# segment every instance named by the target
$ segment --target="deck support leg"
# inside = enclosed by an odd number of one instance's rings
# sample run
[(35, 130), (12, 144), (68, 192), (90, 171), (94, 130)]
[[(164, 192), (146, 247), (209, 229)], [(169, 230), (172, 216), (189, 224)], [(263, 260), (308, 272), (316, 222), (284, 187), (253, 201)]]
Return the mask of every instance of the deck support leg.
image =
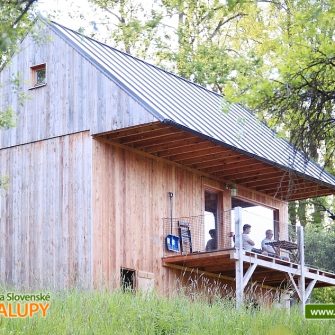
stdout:
[(305, 268), (304, 247), (304, 233), (302, 225), (297, 227), (298, 239), (299, 256), (301, 271), (300, 270), (299, 286), (301, 305), (301, 310), (304, 316), (305, 310), (306, 297), (305, 278)]
[(317, 281), (315, 278), (314, 280), (310, 282), (305, 292), (305, 303), (306, 303), (310, 295), (311, 294), (314, 287)]
[(300, 300), (301, 300), (301, 294), (300, 290), (297, 286), (291, 273), (288, 273), (288, 275), (295, 290)]
[(235, 286), (236, 292), (236, 307), (238, 308), (243, 305), (244, 295), (243, 271), (243, 254), (242, 231), (242, 208), (237, 206), (234, 210), (235, 220), (235, 246), (237, 255), (237, 259), (235, 262), (235, 272), (236, 288)]
[(246, 273), (243, 278), (243, 288), (245, 288), (249, 281), (257, 266), (257, 264), (255, 263), (251, 265), (248, 269)]

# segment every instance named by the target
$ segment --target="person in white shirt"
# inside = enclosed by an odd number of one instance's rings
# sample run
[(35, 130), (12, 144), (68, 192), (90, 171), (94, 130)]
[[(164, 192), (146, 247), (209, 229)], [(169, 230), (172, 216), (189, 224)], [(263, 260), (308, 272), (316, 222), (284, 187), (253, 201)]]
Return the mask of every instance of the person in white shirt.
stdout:
[(255, 243), (249, 236), (251, 230), (251, 226), (249, 224), (245, 224), (243, 227), (242, 240), (242, 246), (246, 251), (250, 251), (255, 253), (259, 253), (262, 254), (262, 250), (260, 249), (254, 248)]
[(266, 230), (265, 235), (266, 235), (265, 239), (262, 240), (261, 244), (262, 250), (263, 252), (267, 252), (268, 255), (272, 257), (274, 257), (279, 254), (278, 253), (273, 247), (273, 246), (266, 244), (272, 242), (273, 242), (273, 232), (271, 229), (267, 229), (269, 230)]
[(273, 238), (273, 232), (271, 229), (267, 229), (265, 233), (266, 234), (266, 238), (262, 240), (261, 244), (262, 248), (263, 254), (267, 254), (268, 256), (273, 257), (280, 258), (281, 260), (290, 261), (289, 257), (280, 255), (280, 251), (278, 248), (277, 250), (272, 246), (267, 244), (267, 243), (275, 241), (271, 238)]
[(249, 224), (245, 224), (243, 227), (242, 240), (242, 245), (243, 249), (247, 250), (248, 251), (252, 251), (253, 247), (255, 244), (254, 242), (249, 236), (251, 230), (251, 226)]

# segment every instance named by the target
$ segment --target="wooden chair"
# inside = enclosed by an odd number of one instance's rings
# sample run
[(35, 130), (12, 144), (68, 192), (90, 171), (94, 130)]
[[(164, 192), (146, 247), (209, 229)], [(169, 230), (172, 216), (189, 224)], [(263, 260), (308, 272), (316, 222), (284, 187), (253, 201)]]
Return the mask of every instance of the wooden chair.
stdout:
[(178, 221), (179, 233), (180, 239), (181, 253), (184, 254), (192, 253), (192, 240), (191, 235), (190, 224), (187, 222), (182, 221)]

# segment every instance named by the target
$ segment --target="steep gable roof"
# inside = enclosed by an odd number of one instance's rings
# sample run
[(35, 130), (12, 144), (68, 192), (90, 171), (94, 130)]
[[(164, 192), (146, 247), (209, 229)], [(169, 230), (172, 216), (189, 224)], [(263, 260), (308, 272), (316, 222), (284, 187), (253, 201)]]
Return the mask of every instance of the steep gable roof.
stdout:
[(187, 130), (214, 142), (264, 162), (288, 171), (293, 171), (299, 175), (320, 182), (335, 190), (335, 177), (328, 173), (316, 163), (308, 159), (285, 140), (278, 137), (274, 132), (261, 122), (248, 110), (239, 104), (227, 105), (223, 97), (216, 93), (132, 56), (51, 21), (51, 23), (47, 23), (54, 32), (63, 38), (75, 48), (78, 52), (135, 99), (160, 121)]

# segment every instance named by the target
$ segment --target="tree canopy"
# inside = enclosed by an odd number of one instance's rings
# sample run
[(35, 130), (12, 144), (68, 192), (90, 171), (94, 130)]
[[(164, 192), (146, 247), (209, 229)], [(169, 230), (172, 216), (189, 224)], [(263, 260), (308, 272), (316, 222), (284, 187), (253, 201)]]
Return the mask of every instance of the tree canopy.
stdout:
[(335, 95), (335, 71), (334, 18), (335, 4), (330, 0), (276, 0), (251, 2), (234, 0), (226, 1), (212, 0), (208, 1), (198, 0), (161, 0), (157, 6), (145, 11), (140, 3), (128, 0), (90, 0), (104, 9), (114, 18), (114, 26), (111, 30), (111, 37), (117, 46), (134, 55), (144, 57), (175, 71), (183, 76), (224, 94), (229, 101), (242, 103), (253, 110), (273, 128), (283, 136), (287, 137), (310, 157), (321, 160), (331, 171), (334, 167), (335, 129), (334, 101)]
[[(16, 1), (0, 0), (0, 70), (16, 48), (18, 40), (24, 35), (31, 24), (31, 21), (28, 16), (28, 11), (36, 0)], [(10, 106), (6, 106), (4, 110), (0, 110), (0, 129), (3, 128), (13, 127), (15, 124), (14, 112)], [(17, 84), (15, 78), (13, 78), (13, 85), (17, 87)]]
[(16, 44), (18, 39), (22, 37), (25, 33), (28, 27), (31, 23), (28, 16), (28, 13), (32, 6), (37, 0), (12, 0), (0, 0), (0, 66), (7, 60), (8, 56), (13, 50)]
[[(149, 10), (145, 10), (141, 4), (128, 0), (89, 0), (105, 10), (111, 17), (111, 38), (115, 45), (125, 51), (152, 61), (189, 79), (223, 94), (228, 101), (245, 104), (281, 136), (288, 139), (308, 157), (318, 161), (330, 172), (335, 173), (335, 100), (335, 23), (334, 19), (335, 3), (331, 0), (277, 0), (248, 2), (244, 0), (231, 0), (227, 1), (213, 0), (160, 0)], [(323, 215), (309, 200), (290, 204), (290, 216), (293, 223), (298, 220), (303, 224), (313, 220), (319, 222), (323, 220)], [(307, 207), (315, 207), (312, 215), (307, 214)], [(331, 200), (321, 199), (322, 204), (329, 205)]]
[[(0, 0), (0, 69), (4, 65), (16, 48), (17, 42), (26, 32), (31, 23), (30, 19), (28, 17), (28, 11), (36, 0), (21, 0), (23, 1)], [(2, 111), (0, 108), (0, 128), (7, 128), (15, 126), (15, 114), (11, 106), (6, 106)], [(5, 176), (0, 176), (0, 188), (5, 188), (8, 183), (8, 178)], [(13, 80), (12, 85), (17, 88), (17, 83), (14, 77)]]

